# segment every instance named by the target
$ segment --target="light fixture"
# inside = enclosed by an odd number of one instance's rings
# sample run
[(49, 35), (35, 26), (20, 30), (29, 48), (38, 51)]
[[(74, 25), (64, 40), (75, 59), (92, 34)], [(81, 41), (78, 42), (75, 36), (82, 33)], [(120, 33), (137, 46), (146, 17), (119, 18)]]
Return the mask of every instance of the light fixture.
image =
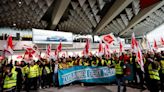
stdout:
[(30, 21), (27, 21), (27, 23), (30, 23)]
[(22, 3), (21, 1), (18, 2), (20, 6)]
[(15, 22), (14, 24), (13, 22), (13, 26), (16, 26)]

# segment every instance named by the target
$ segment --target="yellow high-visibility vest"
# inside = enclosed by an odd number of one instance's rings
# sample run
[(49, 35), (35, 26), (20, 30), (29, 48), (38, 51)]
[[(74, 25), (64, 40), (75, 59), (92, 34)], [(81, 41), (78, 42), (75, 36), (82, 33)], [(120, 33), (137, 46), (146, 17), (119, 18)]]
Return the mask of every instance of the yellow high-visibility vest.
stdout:
[(97, 61), (92, 61), (91, 64), (91, 66), (98, 66), (99, 60), (95, 60)]
[(37, 66), (35, 64), (34, 66), (30, 66), (28, 70), (28, 78), (32, 78), (37, 77), (39, 72)]
[(12, 76), (11, 77), (7, 76), (4, 78), (4, 83), (3, 88), (8, 89), (16, 86), (17, 76), (17, 72), (15, 71), (10, 71), (12, 72)]
[(116, 64), (115, 63), (115, 68), (116, 74), (123, 74), (123, 69), (120, 64), (120, 63)]
[(148, 69), (149, 71), (148, 72), (151, 79), (160, 80), (159, 73), (159, 69), (152, 69), (152, 64), (149, 64)]
[(164, 74), (164, 60), (161, 60), (161, 66), (162, 74)]

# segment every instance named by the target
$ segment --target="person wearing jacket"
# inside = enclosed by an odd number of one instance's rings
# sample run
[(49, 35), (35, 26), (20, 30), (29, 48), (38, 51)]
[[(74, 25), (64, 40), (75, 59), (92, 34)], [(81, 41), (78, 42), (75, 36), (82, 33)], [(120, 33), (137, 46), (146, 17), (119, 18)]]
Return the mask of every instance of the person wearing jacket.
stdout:
[(148, 71), (150, 79), (150, 92), (159, 92), (159, 84), (160, 78), (159, 73), (160, 67), (159, 62), (158, 62), (155, 60), (149, 64), (148, 67)]
[(29, 90), (33, 87), (34, 90), (37, 90), (37, 76), (39, 72), (38, 69), (37, 65), (34, 64), (34, 60), (33, 62), (32, 60), (28, 68), (28, 79), (29, 81), (27, 82), (31, 84), (27, 86), (29, 87), (28, 88)]
[(16, 92), (16, 87), (17, 77), (17, 73), (13, 68), (12, 66), (8, 65), (7, 65), (5, 69), (5, 71), (3, 75), (4, 80), (3, 85), (3, 92)]
[[(123, 61), (122, 61), (118, 59), (114, 59), (116, 60), (115, 67), (116, 75), (116, 79), (118, 87), (118, 92), (126, 92), (126, 87), (124, 77), (124, 70), (126, 67)], [(123, 86), (123, 91), (121, 91), (121, 86)]]
[(16, 67), (15, 71), (17, 71), (17, 88), (16, 86), (17, 92), (21, 92), (20, 91), (22, 88), (23, 75), (22, 74), (22, 69), (19, 65), (19, 62), (17, 60), (15, 63), (15, 67)]

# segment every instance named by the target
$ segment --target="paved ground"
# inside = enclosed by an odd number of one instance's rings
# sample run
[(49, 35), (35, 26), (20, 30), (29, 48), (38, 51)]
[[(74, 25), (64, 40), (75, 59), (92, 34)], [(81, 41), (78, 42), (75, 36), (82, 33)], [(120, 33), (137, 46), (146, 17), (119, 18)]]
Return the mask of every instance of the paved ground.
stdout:
[[(52, 88), (54, 87), (51, 88), (38, 90), (38, 92), (117, 92), (117, 86), (113, 85), (112, 87), (112, 85), (106, 86), (101, 86), (103, 85), (97, 86), (85, 86), (83, 87), (79, 85), (72, 85), (74, 86), (69, 86), (58, 89), (59, 88)], [(127, 87), (127, 92), (150, 92), (147, 90), (141, 91), (140, 89), (130, 88), (132, 87)]]

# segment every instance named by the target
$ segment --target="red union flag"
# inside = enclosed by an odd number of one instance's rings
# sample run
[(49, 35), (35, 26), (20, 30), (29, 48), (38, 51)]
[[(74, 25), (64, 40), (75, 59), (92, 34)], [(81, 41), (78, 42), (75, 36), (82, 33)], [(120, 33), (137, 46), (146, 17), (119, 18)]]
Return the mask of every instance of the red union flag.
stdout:
[(123, 45), (121, 41), (119, 42), (120, 46), (120, 52), (124, 51), (123, 50)]
[(99, 46), (99, 53), (102, 53), (103, 51), (103, 46), (102, 41), (100, 41)]
[(50, 56), (51, 50), (51, 45), (49, 44), (47, 48), (46, 54), (49, 56)]
[(154, 42), (153, 46), (156, 51), (158, 48), (156, 40), (154, 38)]
[(164, 47), (164, 40), (161, 36), (161, 43)]
[(110, 34), (104, 35), (102, 36), (102, 40), (107, 44), (109, 45), (113, 43), (115, 40), (115, 38), (113, 34), (112, 33)]
[(89, 53), (90, 44), (89, 43), (89, 38), (88, 40), (87, 38), (86, 43), (84, 50), (84, 55), (88, 55)]
[(20, 55), (15, 58), (19, 59), (22, 59), (23, 58), (22, 55)]
[(141, 50), (138, 45), (137, 50), (137, 54), (136, 52), (137, 56), (137, 59), (138, 63), (140, 66), (142, 71), (144, 72), (144, 66), (142, 54)]
[(10, 52), (8, 53), (13, 54), (13, 45), (12, 36), (10, 35), (7, 39), (7, 46), (5, 47), (5, 51)]
[(62, 46), (61, 42), (60, 42), (55, 51), (54, 54), (55, 57), (58, 58), (59, 52), (63, 51), (62, 50)]
[(135, 34), (133, 32), (131, 40), (131, 46), (133, 51), (136, 52), (137, 51), (138, 43), (135, 37)]
[(60, 52), (62, 51), (62, 46), (61, 41), (57, 48), (57, 51)]

